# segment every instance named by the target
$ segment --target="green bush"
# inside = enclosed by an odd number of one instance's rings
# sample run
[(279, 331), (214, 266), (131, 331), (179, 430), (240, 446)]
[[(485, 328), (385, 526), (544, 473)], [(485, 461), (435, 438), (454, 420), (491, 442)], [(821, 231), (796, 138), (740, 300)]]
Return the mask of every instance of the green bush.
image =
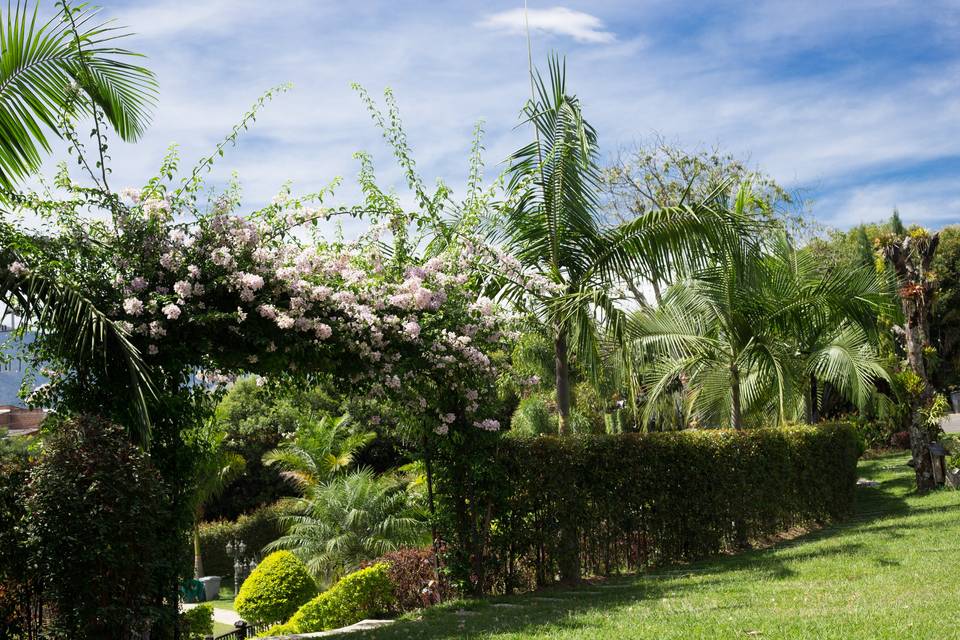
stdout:
[(446, 563), (457, 586), (466, 591), (502, 592), (548, 584), (559, 574), (596, 575), (643, 568), (656, 564), (688, 561), (734, 549), (750, 539), (760, 539), (793, 526), (845, 517), (852, 509), (859, 451), (857, 435), (850, 425), (744, 430), (689, 430), (678, 432), (569, 437), (509, 438), (474, 444), (468, 457), (453, 450), (435, 467), (441, 536), (449, 545)]
[(514, 435), (529, 436), (555, 434), (558, 432), (558, 419), (552, 407), (552, 402), (549, 398), (549, 394), (543, 393), (537, 393), (526, 397), (521, 400), (511, 419), (511, 428), (509, 434)]
[(278, 551), (267, 556), (251, 573), (241, 587), (235, 601), (235, 607), (238, 614), (247, 621), (254, 624), (272, 623), (286, 620), (304, 604), (317, 594), (317, 588), (305, 565), (289, 551)]
[(355, 572), (344, 577), (328, 590), (304, 605), (284, 626), (288, 628), (287, 632), (306, 633), (334, 629), (350, 625), (375, 615), (387, 612), (394, 606), (393, 586), (389, 576), (389, 566), (383, 562)]
[(62, 424), (44, 442), (42, 454), (32, 468), (26, 505), (31, 568), (42, 582), (44, 605), (56, 614), (45, 622), (45, 637), (85, 638), (132, 637), (147, 630), (151, 621), (165, 616), (163, 601), (184, 559), (169, 553), (171, 533), (166, 513), (169, 508), (163, 483), (148, 454), (130, 442), (125, 429), (96, 418), (78, 417)]
[(213, 621), (213, 605), (208, 603), (197, 606), (180, 614), (183, 636), (188, 640), (202, 640), (213, 633), (214, 626)]
[(222, 576), (230, 580), (233, 575), (233, 559), (227, 555), (225, 548), (227, 543), (234, 540), (243, 541), (247, 546), (248, 554), (258, 555), (263, 547), (280, 537), (282, 530), (278, 523), (276, 509), (272, 506), (259, 509), (248, 515), (242, 515), (235, 521), (220, 520), (201, 524), (200, 529), (201, 552), (206, 575)]

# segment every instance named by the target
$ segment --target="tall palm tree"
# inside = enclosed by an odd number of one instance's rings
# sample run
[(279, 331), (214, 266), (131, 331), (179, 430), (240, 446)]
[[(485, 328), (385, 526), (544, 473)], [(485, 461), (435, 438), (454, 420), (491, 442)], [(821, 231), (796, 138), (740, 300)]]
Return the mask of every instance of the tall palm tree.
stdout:
[(204, 574), (200, 542), (200, 524), (203, 519), (206, 506), (221, 495), (226, 488), (243, 472), (246, 466), (246, 462), (243, 457), (236, 453), (225, 450), (222, 445), (223, 437), (221, 433), (215, 448), (202, 460), (197, 469), (197, 484), (195, 496), (195, 514), (193, 538), (194, 550), (194, 577), (200, 579)]
[(39, 2), (31, 11), (28, 3), (19, 3), (0, 12), (0, 170), (0, 194), (8, 195), (19, 182), (39, 169), (43, 159), (41, 152), (50, 152), (49, 134), (60, 135), (62, 119), (79, 115), (92, 116), (100, 150), (99, 169), (104, 181), (106, 176), (100, 127), (104, 119), (124, 141), (137, 141), (149, 124), (151, 108), (156, 98), (157, 84), (151, 71), (130, 61), (139, 55), (115, 46), (115, 40), (126, 36), (119, 27), (98, 20), (98, 10), (83, 4), (74, 7), (65, 1), (55, 16), (45, 22), (39, 19)]
[(688, 263), (701, 264), (711, 252), (710, 247), (735, 241), (746, 222), (708, 203), (668, 207), (650, 212), (618, 227), (604, 228), (599, 224), (599, 170), (596, 132), (583, 118), (579, 100), (567, 91), (564, 63), (555, 57), (550, 59), (548, 79), (532, 74), (533, 96), (523, 109), (526, 120), (533, 126), (534, 140), (511, 155), (509, 167), (509, 196), (501, 218), (488, 222), (488, 240), (503, 247), (519, 266), (518, 273), (502, 275), (494, 280), (491, 288), (502, 298), (534, 311), (550, 334), (554, 351), (557, 401), (561, 433), (570, 433), (570, 357), (574, 353), (592, 375), (600, 369), (600, 321), (610, 323), (617, 332), (622, 315), (613, 291), (627, 273), (632, 278), (668, 274)]

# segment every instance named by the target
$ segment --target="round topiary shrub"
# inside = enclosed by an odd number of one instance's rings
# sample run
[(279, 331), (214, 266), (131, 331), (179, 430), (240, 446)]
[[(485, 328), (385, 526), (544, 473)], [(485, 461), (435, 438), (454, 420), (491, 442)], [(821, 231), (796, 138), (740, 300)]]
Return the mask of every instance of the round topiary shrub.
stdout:
[(380, 563), (347, 575), (328, 590), (310, 601), (300, 608), (284, 627), (288, 632), (305, 633), (335, 629), (353, 624), (372, 616), (390, 611), (394, 606), (393, 585), (389, 576), (389, 566), (384, 563)]
[(282, 622), (288, 619), (303, 605), (317, 595), (317, 588), (305, 565), (289, 551), (279, 551), (271, 554), (262, 561), (244, 582), (235, 601), (235, 607), (238, 614), (249, 623), (258, 624)]

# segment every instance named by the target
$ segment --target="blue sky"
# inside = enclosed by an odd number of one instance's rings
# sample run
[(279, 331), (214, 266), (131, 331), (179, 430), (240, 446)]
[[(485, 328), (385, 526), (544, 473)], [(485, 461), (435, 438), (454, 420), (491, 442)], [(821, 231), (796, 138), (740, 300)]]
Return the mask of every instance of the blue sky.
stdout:
[[(960, 220), (960, 4), (956, 0), (803, 2), (558, 1), (529, 1), (535, 63), (554, 51), (567, 56), (570, 85), (582, 100), (587, 118), (598, 128), (604, 154), (657, 133), (688, 147), (716, 145), (749, 161), (804, 197), (811, 212), (823, 223), (843, 227), (884, 217), (897, 205), (905, 220), (937, 227)], [(286, 180), (293, 180), (295, 190), (310, 191), (342, 175), (348, 184), (337, 194), (341, 203), (355, 199), (353, 151), (373, 151), (383, 182), (401, 185), (400, 177), (350, 84), (359, 81), (375, 94), (389, 85), (397, 95), (420, 169), (429, 182), (439, 176), (458, 189), (464, 182), (472, 126), (484, 118), (489, 172), (529, 135), (517, 127), (519, 110), (529, 91), (521, 2), (377, 2), (198, 0), (103, 1), (105, 13), (138, 32), (125, 45), (148, 55), (162, 88), (153, 126), (141, 144), (114, 146), (114, 187), (139, 184), (154, 168), (168, 143), (178, 142), (188, 163), (211, 148), (264, 89), (289, 80), (296, 88), (274, 102), (216, 171), (219, 178), (238, 170), (250, 205), (266, 202)]]

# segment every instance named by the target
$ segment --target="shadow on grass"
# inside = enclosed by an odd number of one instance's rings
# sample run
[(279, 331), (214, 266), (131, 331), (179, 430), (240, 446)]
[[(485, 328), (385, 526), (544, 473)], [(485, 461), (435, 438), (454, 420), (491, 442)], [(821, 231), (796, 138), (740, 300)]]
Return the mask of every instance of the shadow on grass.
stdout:
[[(619, 577), (570, 589), (556, 587), (518, 596), (451, 602), (421, 612), (416, 619), (403, 619), (390, 626), (360, 634), (364, 638), (375, 640), (407, 639), (450, 640), (499, 633), (530, 635), (552, 631), (588, 630), (593, 624), (577, 616), (595, 611), (612, 610), (644, 602), (664, 601), (683, 597), (687, 592), (747, 580), (786, 580), (798, 575), (797, 564), (864, 551), (864, 542), (843, 539), (849, 534), (886, 534), (904, 526), (875, 526), (878, 520), (937, 509), (930, 507), (911, 508), (905, 499), (912, 491), (912, 475), (905, 475), (890, 457), (865, 463), (859, 471), (863, 477), (880, 480), (880, 487), (858, 487), (855, 512), (849, 519), (832, 524), (773, 547), (706, 559), (686, 565), (665, 567), (642, 574)], [(748, 605), (732, 600), (713, 605), (714, 609), (737, 609)], [(873, 558), (878, 567), (897, 566), (900, 562), (884, 558)], [(828, 545), (813, 549), (799, 548), (818, 541), (831, 541)], [(899, 472), (894, 478), (888, 475), (891, 470)], [(343, 634), (339, 638), (356, 637)]]

